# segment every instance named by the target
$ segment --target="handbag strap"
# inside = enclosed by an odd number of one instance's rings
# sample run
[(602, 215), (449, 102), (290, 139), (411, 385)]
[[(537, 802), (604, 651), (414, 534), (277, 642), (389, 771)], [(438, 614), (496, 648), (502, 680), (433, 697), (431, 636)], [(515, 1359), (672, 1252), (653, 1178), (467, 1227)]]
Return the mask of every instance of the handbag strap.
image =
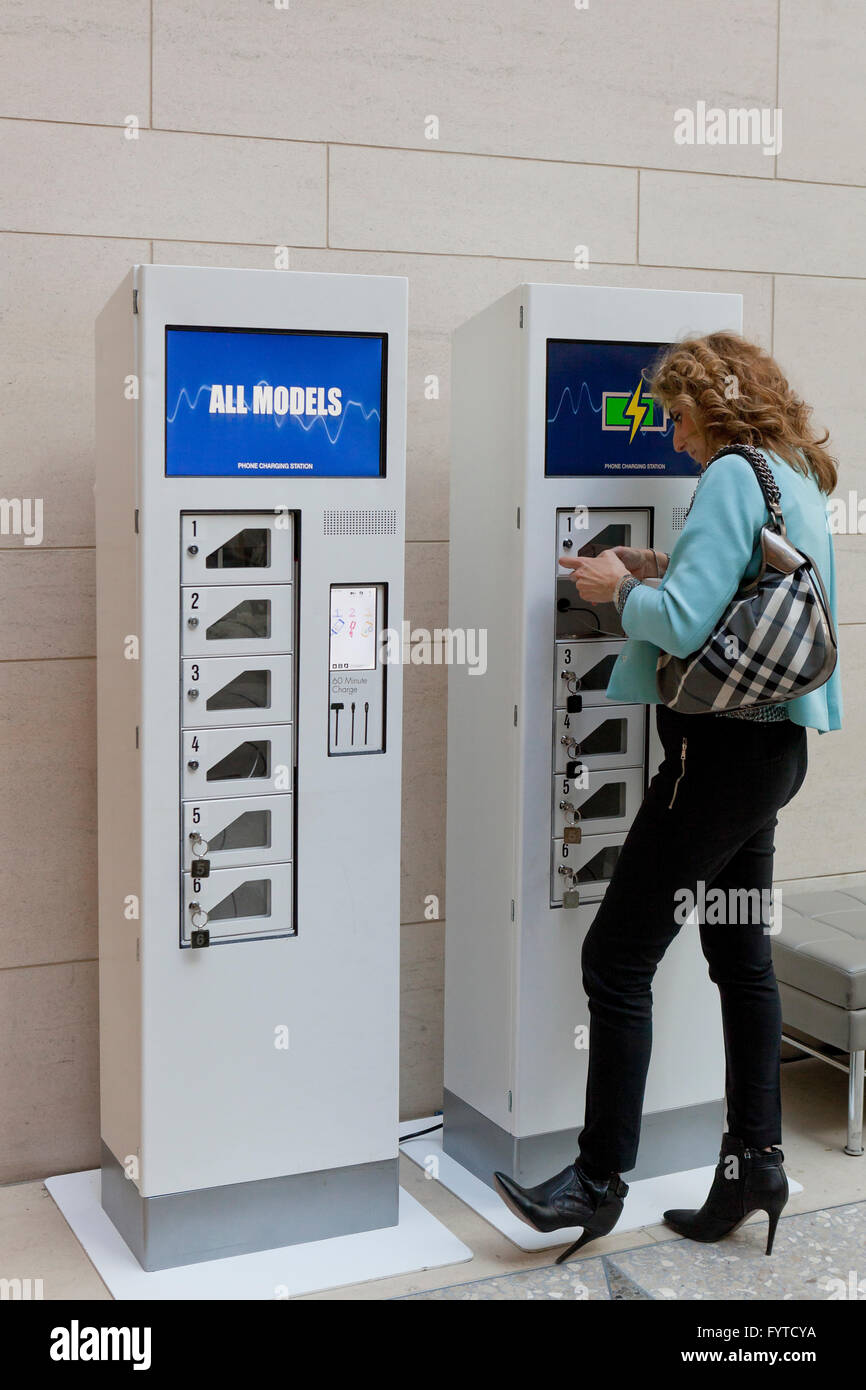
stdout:
[(786, 535), (786, 529), (781, 507), (781, 493), (770, 468), (762, 453), (754, 446), (747, 444), (730, 444), (722, 447), (707, 462), (705, 469), (717, 459), (726, 454), (735, 453), (746, 459), (752, 467), (763, 494), (765, 502), (772, 519), (772, 528), (782, 535)]

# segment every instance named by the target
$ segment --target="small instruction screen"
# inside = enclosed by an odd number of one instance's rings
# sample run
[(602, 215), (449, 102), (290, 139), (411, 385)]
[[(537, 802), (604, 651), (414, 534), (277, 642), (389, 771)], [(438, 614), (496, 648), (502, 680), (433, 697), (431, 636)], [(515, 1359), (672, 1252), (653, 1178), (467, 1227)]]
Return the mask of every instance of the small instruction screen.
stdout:
[(676, 453), (673, 447), (673, 424), (664, 409), (652, 399), (641, 370), (650, 366), (663, 344), (553, 339), (547, 340), (545, 475), (561, 477), (699, 477), (701, 468), (685, 453)]
[(378, 477), (384, 473), (387, 334), (243, 330), (166, 326), (165, 454), (167, 476), (260, 477)]
[(331, 588), (330, 606), (330, 672), (374, 670), (376, 666), (376, 605), (377, 591), (375, 586), (350, 587), (346, 586), (335, 586)]

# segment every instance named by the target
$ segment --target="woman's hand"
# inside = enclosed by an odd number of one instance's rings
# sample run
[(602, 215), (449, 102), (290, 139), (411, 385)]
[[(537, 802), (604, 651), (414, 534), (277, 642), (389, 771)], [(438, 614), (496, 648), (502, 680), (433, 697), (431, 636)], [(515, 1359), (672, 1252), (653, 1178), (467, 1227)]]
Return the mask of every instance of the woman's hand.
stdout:
[[(625, 547), (605, 550), (595, 558), (562, 556), (559, 563), (562, 567), (570, 569), (580, 597), (594, 604), (612, 601), (614, 591), (619, 580), (630, 571), (615, 551)], [(641, 554), (633, 550), (631, 554)]]
[(666, 571), (669, 557), (664, 553), (646, 549), (618, 546), (612, 548), (614, 554), (618, 556), (631, 575), (642, 581), (663, 575)]

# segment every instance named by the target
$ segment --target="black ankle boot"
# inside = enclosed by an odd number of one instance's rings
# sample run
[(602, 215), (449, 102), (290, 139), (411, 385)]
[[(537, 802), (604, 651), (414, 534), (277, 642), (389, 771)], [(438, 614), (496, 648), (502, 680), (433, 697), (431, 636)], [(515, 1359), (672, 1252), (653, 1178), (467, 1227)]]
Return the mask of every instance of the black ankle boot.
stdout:
[(713, 1242), (737, 1230), (752, 1212), (762, 1210), (767, 1212), (769, 1221), (766, 1255), (771, 1254), (778, 1218), (789, 1196), (788, 1182), (783, 1166), (784, 1153), (778, 1148), (769, 1153), (747, 1147), (742, 1141), (725, 1132), (711, 1190), (702, 1208), (696, 1210), (674, 1209), (663, 1212), (663, 1220), (678, 1233), (695, 1241)]
[(559, 1173), (533, 1188), (524, 1188), (501, 1171), (494, 1174), (496, 1190), (513, 1213), (536, 1230), (547, 1232), (570, 1226), (583, 1226), (583, 1233), (577, 1241), (557, 1258), (556, 1263), (560, 1263), (591, 1240), (609, 1233), (619, 1218), (628, 1187), (617, 1175), (597, 1181), (588, 1177), (577, 1164), (571, 1164)]

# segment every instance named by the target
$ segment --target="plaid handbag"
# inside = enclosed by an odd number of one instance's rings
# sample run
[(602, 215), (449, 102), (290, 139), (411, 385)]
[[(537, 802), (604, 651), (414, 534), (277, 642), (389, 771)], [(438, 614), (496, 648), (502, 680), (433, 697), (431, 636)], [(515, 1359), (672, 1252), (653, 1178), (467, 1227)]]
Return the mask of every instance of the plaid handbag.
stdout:
[(728, 445), (713, 455), (707, 466), (726, 453), (738, 453), (751, 463), (772, 519), (761, 528), (762, 565), (757, 577), (748, 584), (743, 584), (701, 648), (683, 659), (662, 652), (657, 660), (656, 681), (660, 699), (666, 706), (684, 713), (716, 713), (783, 702), (804, 695), (827, 682), (837, 662), (837, 638), (825, 589), (815, 562), (787, 539), (779, 489), (764, 456), (751, 445)]

